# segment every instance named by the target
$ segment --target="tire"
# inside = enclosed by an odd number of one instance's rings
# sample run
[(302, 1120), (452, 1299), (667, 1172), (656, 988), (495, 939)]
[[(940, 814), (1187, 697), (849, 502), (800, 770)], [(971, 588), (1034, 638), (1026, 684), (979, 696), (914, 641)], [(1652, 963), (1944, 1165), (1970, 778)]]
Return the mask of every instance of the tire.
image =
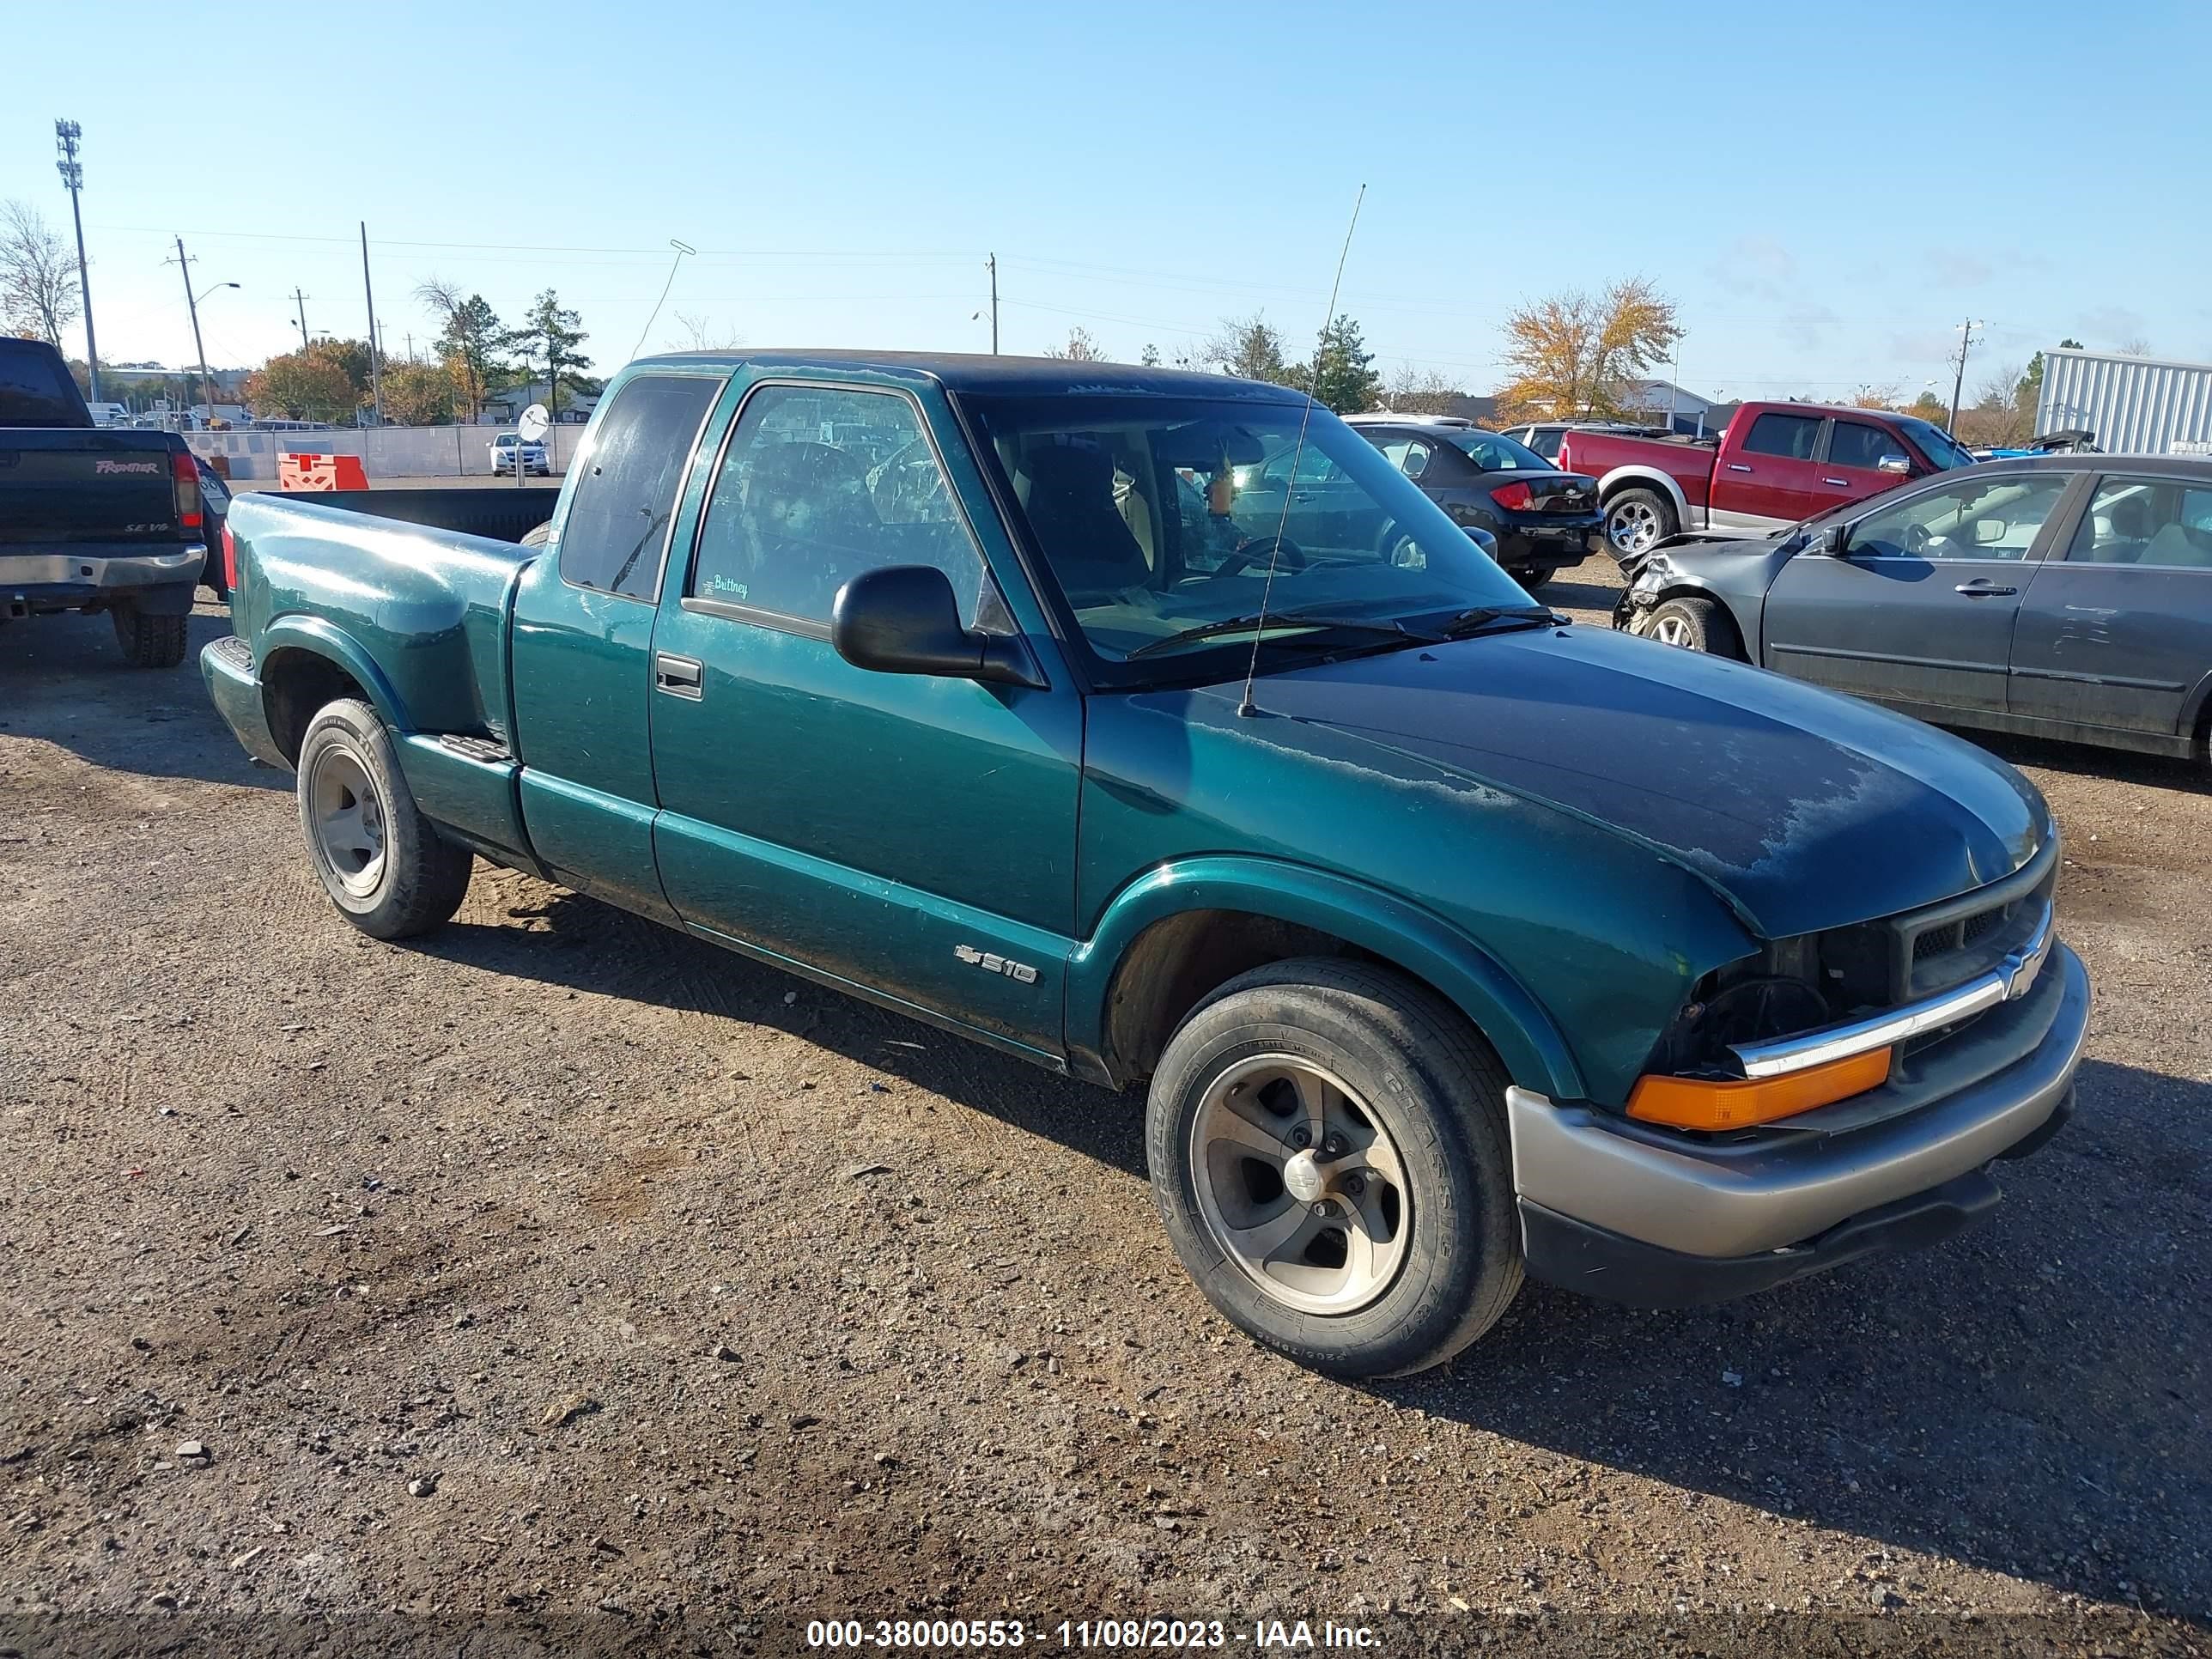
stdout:
[(117, 605), (110, 613), (116, 636), (127, 661), (133, 666), (151, 669), (175, 667), (184, 660), (187, 647), (187, 616), (161, 616), (143, 614), (135, 605)]
[(1645, 637), (1697, 652), (1732, 658), (1741, 655), (1734, 624), (1717, 602), (1706, 599), (1690, 597), (1668, 599), (1653, 610), (1643, 632)]
[(441, 838), (421, 812), (398, 766), (391, 737), (371, 707), (349, 698), (326, 704), (308, 725), (299, 755), (295, 793), (309, 859), (331, 901), (349, 921), (370, 936), (390, 941), (432, 931), (455, 915), (470, 882), (473, 855)]
[(1639, 487), (1622, 489), (1605, 503), (1604, 536), (1608, 549), (1617, 562), (1626, 556), (1642, 554), (1680, 529), (1680, 521), (1672, 502), (1656, 490)]
[[(1315, 957), (1270, 964), (1232, 980), (1200, 1005), (1171, 1037), (1151, 1084), (1146, 1143), (1156, 1202), (1176, 1255), (1218, 1311), (1249, 1335), (1316, 1371), (1346, 1379), (1402, 1375), (1443, 1363), (1488, 1330), (1505, 1311), (1523, 1279), (1501, 1065), (1474, 1029), (1450, 1006), (1401, 974), (1363, 963)], [(1243, 1136), (1255, 1120), (1288, 1125), (1274, 1150), (1285, 1152), (1306, 1128), (1295, 1107), (1287, 1119), (1275, 1115), (1283, 1102), (1307, 1099), (1299, 1076), (1342, 1086), (1322, 1096), (1350, 1105), (1324, 1121), (1370, 1125), (1399, 1173), (1394, 1187), (1371, 1142), (1296, 1170), (1301, 1152), (1271, 1164)], [(1279, 1252), (1260, 1261), (1232, 1239), (1240, 1224), (1258, 1236), (1274, 1227)], [(1328, 1215), (1299, 1195), (1318, 1173), (1332, 1184), (1317, 1195)], [(1360, 1280), (1362, 1260), (1387, 1267)], [(1365, 1257), (1354, 1257), (1355, 1236), (1369, 1240)]]
[(532, 528), (524, 533), (519, 544), (526, 548), (541, 549), (547, 544), (550, 536), (550, 520)]

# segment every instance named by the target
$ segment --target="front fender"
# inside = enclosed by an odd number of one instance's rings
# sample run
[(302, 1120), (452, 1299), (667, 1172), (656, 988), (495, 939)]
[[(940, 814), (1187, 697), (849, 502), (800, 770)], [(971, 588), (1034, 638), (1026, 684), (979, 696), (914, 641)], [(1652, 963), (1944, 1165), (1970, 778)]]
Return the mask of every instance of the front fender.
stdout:
[(256, 670), (260, 673), (275, 652), (296, 648), (333, 662), (358, 683), (386, 725), (402, 733), (413, 730), (404, 703), (386, 674), (359, 641), (321, 617), (297, 613), (277, 617), (264, 627), (257, 643)]
[(1128, 883), (1108, 904), (1095, 930), (1070, 958), (1066, 982), (1067, 1040), (1073, 1059), (1104, 1074), (1108, 1000), (1116, 970), (1133, 942), (1152, 925), (1174, 915), (1200, 910), (1243, 911), (1332, 933), (1426, 981), (1454, 1003), (1482, 1030), (1516, 1083), (1558, 1099), (1583, 1099), (1584, 1086), (1570, 1049), (1547, 1012), (1509, 971), (1467, 935), (1429, 913), (1377, 889), (1330, 872), (1261, 857), (1221, 854), (1181, 859), (1150, 870)]

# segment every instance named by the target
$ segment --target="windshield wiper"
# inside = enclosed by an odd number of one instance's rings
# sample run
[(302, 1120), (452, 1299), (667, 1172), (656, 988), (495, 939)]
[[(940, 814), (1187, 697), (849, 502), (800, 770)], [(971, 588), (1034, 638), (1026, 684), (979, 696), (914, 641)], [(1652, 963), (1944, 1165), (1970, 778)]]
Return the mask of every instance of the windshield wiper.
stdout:
[(1455, 639), (1466, 636), (1497, 623), (1510, 622), (1523, 627), (1565, 625), (1571, 620), (1541, 605), (1518, 605), (1515, 606), (1479, 606), (1462, 611), (1446, 624), (1443, 637)]
[(1297, 612), (1270, 612), (1264, 617), (1255, 614), (1232, 617), (1192, 627), (1146, 643), (1127, 653), (1124, 660), (1133, 660), (1178, 645), (1225, 635), (1279, 626), (1304, 628), (1352, 629), (1401, 636), (1422, 643), (1441, 642), (1447, 635), (1413, 629), (1397, 620), (1341, 617)]

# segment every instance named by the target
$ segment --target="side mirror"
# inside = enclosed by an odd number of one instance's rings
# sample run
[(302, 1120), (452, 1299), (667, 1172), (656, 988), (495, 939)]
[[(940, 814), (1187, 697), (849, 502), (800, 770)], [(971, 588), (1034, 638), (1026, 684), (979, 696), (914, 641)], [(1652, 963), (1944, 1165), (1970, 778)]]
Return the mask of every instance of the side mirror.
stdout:
[(1881, 456), (1877, 462), (1877, 470), (1884, 473), (1899, 476), (1910, 476), (1911, 464), (1908, 457), (1901, 453), (1893, 452)]
[(915, 674), (1034, 686), (1040, 684), (1018, 641), (963, 626), (951, 584), (943, 571), (933, 566), (882, 567), (854, 577), (842, 586), (833, 602), (830, 640), (839, 655), (855, 666), (878, 672)]
[(1850, 527), (1848, 523), (1838, 522), (1826, 527), (1821, 534), (1817, 550), (1829, 556), (1844, 557), (1848, 556)]

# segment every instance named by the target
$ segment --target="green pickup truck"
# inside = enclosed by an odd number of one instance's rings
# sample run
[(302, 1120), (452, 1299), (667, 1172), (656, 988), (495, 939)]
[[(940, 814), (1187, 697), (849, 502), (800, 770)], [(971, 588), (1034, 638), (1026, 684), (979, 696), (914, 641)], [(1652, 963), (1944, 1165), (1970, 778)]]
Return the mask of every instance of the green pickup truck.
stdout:
[(1714, 1300), (1949, 1233), (1996, 1203), (1991, 1163), (2033, 1151), (2069, 1114), (2091, 996), (2081, 962), (2052, 935), (2059, 836), (2039, 793), (2002, 762), (1914, 721), (1740, 665), (1562, 621), (1530, 599), (1372, 445), (1281, 387), (1105, 363), (829, 352), (684, 355), (633, 363), (609, 387), (546, 525), (520, 544), (301, 501), (240, 495), (224, 530), (237, 632), (202, 657), (214, 702), (254, 757), (294, 770), (308, 858), (342, 915), (382, 939), (430, 930), (456, 912), (477, 856), (527, 872), (1109, 1089), (1147, 1089), (1147, 1158), (1161, 1215), (1178, 1255), (1226, 1318), (1316, 1369), (1347, 1377), (1403, 1373), (1447, 1359), (1499, 1318), (1524, 1276), (1648, 1306)]

